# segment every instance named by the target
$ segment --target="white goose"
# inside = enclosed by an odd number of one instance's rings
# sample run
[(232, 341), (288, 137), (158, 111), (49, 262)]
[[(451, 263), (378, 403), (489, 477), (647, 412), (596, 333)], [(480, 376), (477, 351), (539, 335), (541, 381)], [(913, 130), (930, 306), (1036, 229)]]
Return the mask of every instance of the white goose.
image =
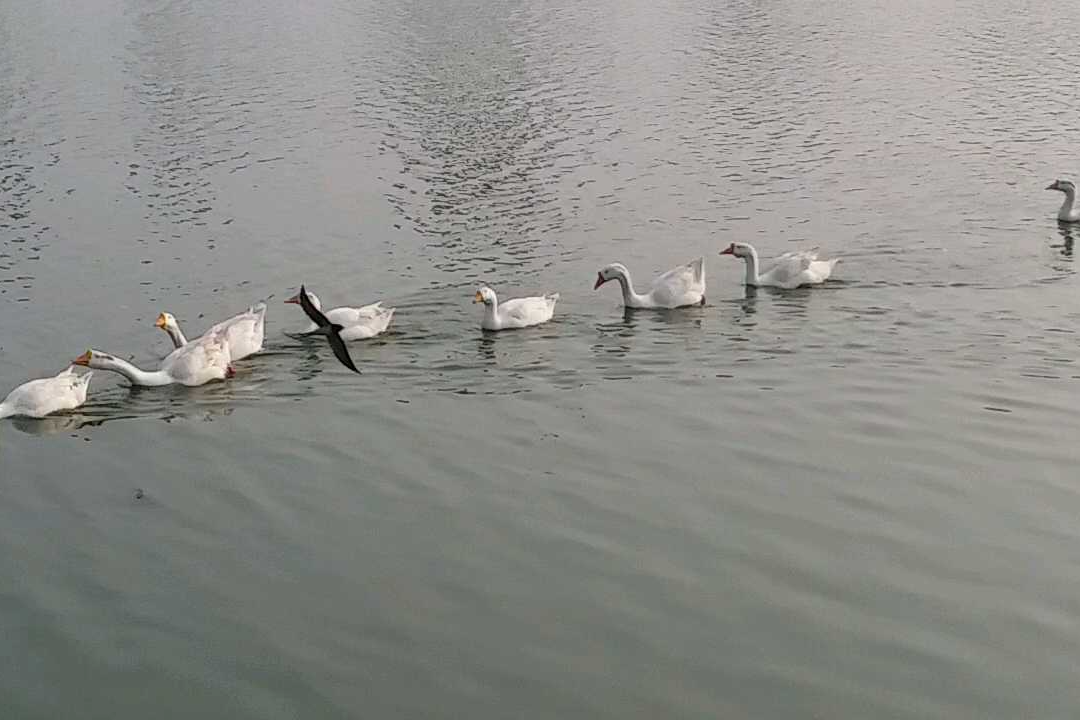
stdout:
[[(349, 307), (339, 307), (324, 312), (325, 317), (332, 323), (342, 326), (340, 333), (342, 340), (348, 341), (372, 338), (386, 331), (395, 312), (395, 308), (384, 308), (381, 301), (357, 308)], [(308, 297), (317, 310), (322, 311), (320, 299), (313, 293), (307, 292)], [(319, 325), (309, 320), (308, 326), (302, 331), (305, 335), (319, 330)], [(284, 301), (289, 304), (300, 304), (300, 296), (298, 294)]]
[(501, 304), (492, 288), (485, 286), (476, 291), (473, 302), (485, 304), (481, 325), (482, 329), (494, 331), (521, 328), (542, 324), (552, 319), (555, 306), (560, 297), (558, 293), (550, 293), (546, 295), (505, 300)]
[(53, 377), (31, 380), (13, 389), (0, 404), (0, 418), (19, 416), (42, 418), (55, 412), (77, 408), (85, 403), (89, 382), (94, 372), (89, 372), (80, 376), (74, 372), (74, 366), (69, 367)]
[(827, 280), (839, 259), (818, 260), (818, 248), (802, 251), (788, 252), (777, 257), (770, 268), (759, 275), (759, 258), (756, 250), (751, 244), (734, 242), (719, 253), (723, 255), (728, 254), (744, 259), (746, 266), (745, 285), (760, 287), (768, 286), (786, 289), (792, 289), (806, 285), (820, 284)]
[(234, 372), (230, 364), (229, 346), (224, 333), (216, 334), (207, 334), (176, 349), (163, 359), (157, 371), (145, 371), (127, 361), (94, 349), (89, 350), (74, 360), (74, 364), (115, 372), (127, 378), (133, 385), (146, 386), (157, 386), (180, 384), (191, 387), (234, 376)]
[[(231, 361), (239, 360), (261, 351), (264, 337), (265, 317), (267, 307), (265, 303), (259, 303), (244, 312), (216, 324), (207, 330), (206, 335), (224, 334), (229, 347)], [(189, 343), (176, 319), (171, 313), (163, 312), (158, 317), (154, 325), (167, 333), (177, 349)]]
[(1057, 220), (1065, 222), (1080, 222), (1080, 208), (1076, 207), (1075, 203), (1076, 197), (1076, 187), (1072, 181), (1059, 179), (1048, 186), (1045, 190), (1054, 190), (1062, 192), (1066, 195), (1057, 215)]
[(628, 269), (620, 263), (610, 264), (599, 271), (594, 290), (610, 280), (616, 280), (620, 283), (625, 307), (633, 308), (671, 309), (680, 307), (705, 304), (705, 292), (706, 288), (704, 264), (704, 258), (699, 258), (689, 263), (679, 266), (662, 274), (654, 280), (649, 291), (644, 294), (639, 294), (635, 291)]

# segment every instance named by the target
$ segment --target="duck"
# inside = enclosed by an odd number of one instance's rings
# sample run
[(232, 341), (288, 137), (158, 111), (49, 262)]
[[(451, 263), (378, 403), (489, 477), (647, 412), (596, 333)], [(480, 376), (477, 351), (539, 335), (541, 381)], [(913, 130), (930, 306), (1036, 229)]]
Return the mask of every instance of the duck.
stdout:
[(147, 371), (111, 354), (90, 348), (72, 362), (77, 365), (114, 372), (124, 376), (135, 386), (161, 386), (178, 384), (190, 387), (200, 386), (209, 382), (233, 377), (235, 373), (231, 365), (228, 342), (224, 333), (207, 334), (176, 349), (163, 359), (157, 371)]
[(744, 259), (746, 266), (745, 285), (757, 287), (773, 287), (785, 289), (792, 289), (802, 286), (824, 283), (830, 276), (839, 259), (818, 260), (818, 247), (809, 250), (784, 253), (776, 258), (773, 265), (765, 272), (759, 275), (759, 259), (756, 249), (748, 243), (734, 242), (718, 254), (732, 256)]
[[(343, 326), (340, 335), (343, 341), (349, 341), (367, 339), (378, 335), (386, 331), (394, 315), (395, 308), (388, 308), (381, 301), (356, 308), (342, 306), (325, 311), (324, 315), (330, 322)], [(307, 291), (307, 296), (315, 309), (321, 311), (321, 302), (316, 294)], [(320, 327), (312, 320), (302, 334), (316, 333)], [(288, 304), (300, 304), (300, 297), (299, 293), (284, 301)]]
[[(229, 348), (231, 361), (241, 360), (262, 350), (264, 337), (265, 317), (267, 307), (265, 303), (258, 303), (243, 312), (214, 325), (208, 330), (206, 334), (216, 334), (224, 332)], [(175, 317), (171, 313), (161, 312), (154, 325), (167, 333), (176, 348), (184, 347), (188, 342)]]
[(1057, 219), (1063, 222), (1080, 222), (1080, 208), (1075, 206), (1076, 194), (1076, 187), (1073, 182), (1069, 180), (1057, 179), (1044, 189), (1059, 191), (1065, 193), (1065, 198), (1058, 212)]
[(553, 316), (555, 306), (560, 297), (559, 293), (550, 293), (543, 296), (539, 296), (509, 299), (500, 303), (494, 290), (484, 285), (475, 292), (473, 303), (483, 303), (485, 307), (481, 323), (482, 329), (492, 331), (522, 328), (547, 323)]
[(89, 384), (93, 375), (93, 371), (78, 375), (72, 365), (55, 376), (31, 380), (13, 389), (0, 404), (0, 418), (19, 416), (34, 418), (43, 418), (58, 411), (76, 409), (85, 403)]
[(347, 368), (360, 375), (360, 370), (356, 367), (342, 337), (343, 326), (330, 320), (315, 306), (306, 290), (302, 284), (298, 293), (295, 297), (303, 310), (308, 316), (315, 328), (311, 333), (325, 336), (336, 358)]
[(706, 280), (703, 257), (667, 271), (654, 279), (650, 291), (639, 295), (634, 289), (629, 271), (622, 263), (613, 263), (601, 269), (594, 285), (594, 291), (610, 280), (617, 280), (621, 287), (625, 307), (645, 309), (668, 309), (705, 304)]

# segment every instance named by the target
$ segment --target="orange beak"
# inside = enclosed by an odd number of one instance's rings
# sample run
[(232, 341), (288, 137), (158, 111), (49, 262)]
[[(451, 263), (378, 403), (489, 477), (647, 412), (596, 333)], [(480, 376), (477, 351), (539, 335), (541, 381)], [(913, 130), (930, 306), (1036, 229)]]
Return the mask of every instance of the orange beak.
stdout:
[(92, 356), (92, 350), (88, 350), (73, 361), (73, 364), (83, 366), (89, 366)]
[(165, 329), (167, 322), (166, 318), (164, 313), (160, 313), (155, 323), (156, 328)]

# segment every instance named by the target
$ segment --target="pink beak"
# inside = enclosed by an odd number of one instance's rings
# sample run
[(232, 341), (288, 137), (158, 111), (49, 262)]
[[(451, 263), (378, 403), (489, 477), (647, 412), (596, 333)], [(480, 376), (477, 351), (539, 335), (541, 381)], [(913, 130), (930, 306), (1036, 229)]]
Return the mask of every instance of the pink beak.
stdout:
[(598, 273), (596, 281), (594, 285), (594, 290), (598, 289), (601, 286), (606, 282), (606, 279), (601, 275), (603, 274)]

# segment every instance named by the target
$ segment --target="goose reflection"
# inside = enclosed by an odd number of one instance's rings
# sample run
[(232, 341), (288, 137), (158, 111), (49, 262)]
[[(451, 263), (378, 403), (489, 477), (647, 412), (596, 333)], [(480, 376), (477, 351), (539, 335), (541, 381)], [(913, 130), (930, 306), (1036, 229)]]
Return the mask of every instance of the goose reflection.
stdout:
[(744, 296), (740, 303), (740, 307), (745, 315), (750, 316), (754, 315), (757, 311), (757, 306), (759, 291), (758, 287), (746, 285), (744, 287)]
[(1056, 249), (1060, 249), (1062, 256), (1071, 259), (1073, 254), (1073, 246), (1077, 230), (1074, 224), (1062, 222), (1058, 222), (1058, 233), (1062, 238), (1062, 244), (1053, 244), (1050, 246)]
[(482, 359), (493, 365), (496, 361), (496, 357), (495, 346), (497, 333), (491, 332), (483, 332), (478, 341), (478, 350)]
[(101, 425), (106, 419), (92, 417), (83, 413), (74, 413), (70, 414), (53, 415), (42, 418), (32, 418), (21, 416), (11, 418), (10, 424), (22, 433), (38, 436), (45, 436), (63, 433), (72, 433), (86, 426), (92, 426)]

